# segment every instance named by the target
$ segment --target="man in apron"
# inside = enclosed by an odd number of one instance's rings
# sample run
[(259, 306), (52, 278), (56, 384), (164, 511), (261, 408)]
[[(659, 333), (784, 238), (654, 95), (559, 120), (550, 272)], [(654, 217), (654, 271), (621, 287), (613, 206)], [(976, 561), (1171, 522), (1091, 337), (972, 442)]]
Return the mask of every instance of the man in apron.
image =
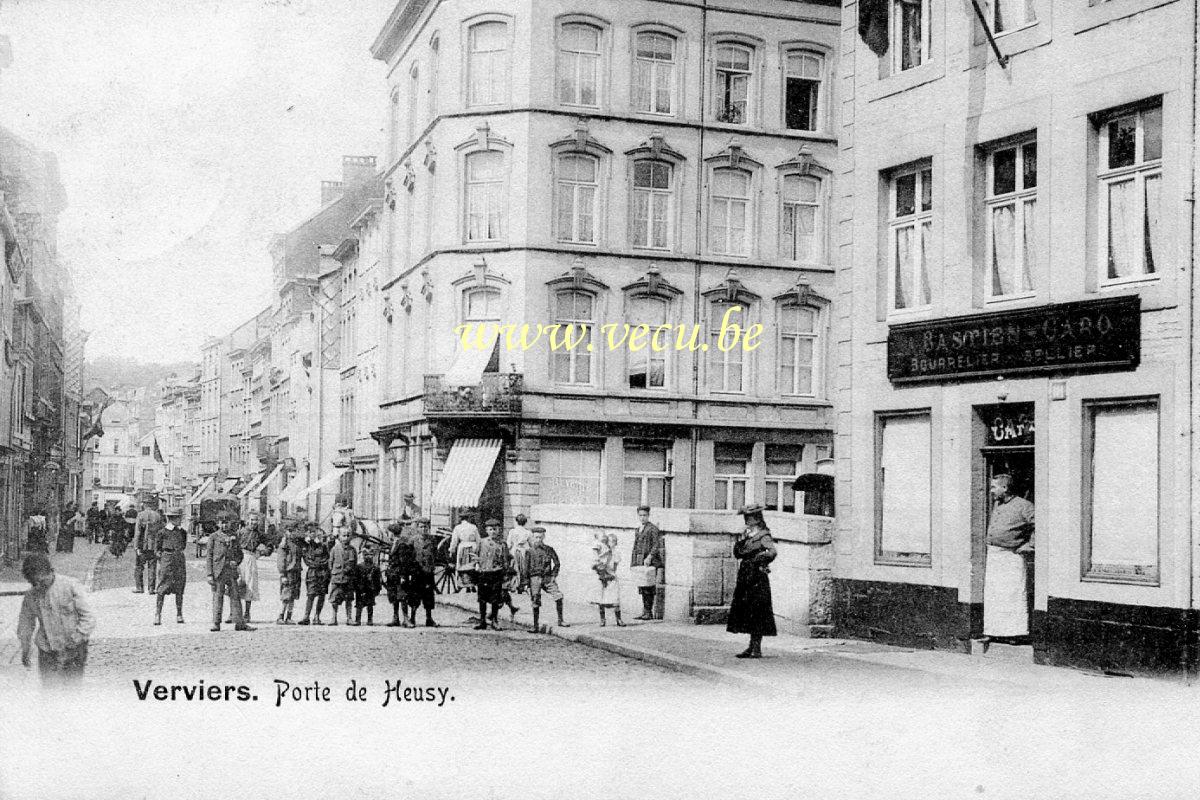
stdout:
[(1034, 529), (1034, 507), (1032, 503), (1012, 493), (1012, 478), (1004, 473), (993, 477), (990, 488), (994, 502), (988, 526), (984, 594), (984, 636), (986, 640), (1012, 644), (1025, 643), (1029, 636), (1026, 588), (1026, 553), (1032, 552), (1032, 540)]

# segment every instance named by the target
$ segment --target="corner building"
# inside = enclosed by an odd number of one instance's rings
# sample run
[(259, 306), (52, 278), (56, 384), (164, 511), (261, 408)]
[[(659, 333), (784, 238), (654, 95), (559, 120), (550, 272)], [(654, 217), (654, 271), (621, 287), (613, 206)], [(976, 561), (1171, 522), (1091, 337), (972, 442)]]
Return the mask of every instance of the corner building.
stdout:
[(1001, 472), (1013, 474), (1018, 492), (1036, 504), (1036, 537), (1029, 594), (1033, 659), (1042, 663), (1138, 673), (1187, 673), (1196, 670), (1196, 579), (1193, 535), (1195, 318), (1196, 4), (1129, 0), (981, 4), (1004, 62), (1000, 63), (970, 3), (926, 1), (846, 4), (842, 44), (844, 116), (840, 136), (845, 187), (852, 198), (838, 237), (844, 254), (840, 275), (838, 468), (839, 478), (834, 612), (837, 634), (908, 646), (966, 651), (982, 631), (989, 477)]
[[(837, 92), (838, 7), (827, 3), (733, 0), (716, 11), (699, 2), (483, 2), (406, 0), (396, 7), (372, 48), (388, 65), (391, 107), (390, 152), (384, 172), (389, 259), (379, 283), (385, 324), (379, 429), (373, 435), (384, 450), (378, 500), (394, 515), (406, 490), (444, 526), (460, 506), (474, 506), (505, 521), (539, 503), (734, 509), (748, 499), (793, 511), (792, 479), (828, 454), (832, 441), (828, 327), (833, 289)], [(764, 323), (763, 345), (753, 353), (609, 350), (597, 327), (606, 323), (699, 324), (699, 342), (710, 344), (726, 308), (742, 307), (738, 324)], [(593, 349), (552, 354), (548, 347), (475, 353), (460, 350), (454, 327), (462, 323), (584, 323), (593, 327)]]

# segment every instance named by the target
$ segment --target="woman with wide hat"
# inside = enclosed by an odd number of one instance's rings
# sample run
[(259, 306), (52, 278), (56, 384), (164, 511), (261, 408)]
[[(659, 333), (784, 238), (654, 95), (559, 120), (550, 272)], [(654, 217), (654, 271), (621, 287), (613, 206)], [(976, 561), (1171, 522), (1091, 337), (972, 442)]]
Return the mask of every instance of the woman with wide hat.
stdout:
[(733, 555), (740, 561), (728, 619), (727, 632), (749, 634), (751, 639), (748, 648), (736, 657), (740, 658), (761, 658), (761, 641), (763, 636), (776, 636), (777, 632), (774, 618), (769, 577), (769, 565), (776, 557), (777, 551), (764, 519), (762, 504), (745, 505), (741, 510), (746, 526), (733, 548)]

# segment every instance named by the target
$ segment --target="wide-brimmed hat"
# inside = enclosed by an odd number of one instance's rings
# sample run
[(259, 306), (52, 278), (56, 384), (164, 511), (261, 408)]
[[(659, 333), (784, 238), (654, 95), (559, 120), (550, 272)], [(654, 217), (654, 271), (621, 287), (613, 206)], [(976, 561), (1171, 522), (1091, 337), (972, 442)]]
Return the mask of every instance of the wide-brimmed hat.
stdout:
[(755, 503), (745, 505), (741, 508), (739, 513), (745, 516), (756, 515), (760, 515), (766, 510), (762, 504)]
[(490, 518), (484, 523), (486, 527), (492, 526), (497, 527), (501, 527), (501, 522), (494, 518)]
[(179, 517), (180, 519), (183, 515), (183, 509), (176, 507), (172, 508), (167, 508), (164, 512), (164, 516), (168, 518)]

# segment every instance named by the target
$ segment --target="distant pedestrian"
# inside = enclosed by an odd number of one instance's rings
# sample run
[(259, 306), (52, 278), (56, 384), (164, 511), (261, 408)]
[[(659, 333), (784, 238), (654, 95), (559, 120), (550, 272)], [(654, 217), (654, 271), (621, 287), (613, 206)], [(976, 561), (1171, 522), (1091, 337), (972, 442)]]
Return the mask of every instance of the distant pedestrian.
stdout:
[(501, 525), (498, 520), (490, 519), (485, 523), (485, 534), (479, 543), (478, 552), (475, 562), (477, 574), (479, 621), (476, 630), (486, 630), (489, 626), (494, 630), (499, 630), (498, 619), (499, 608), (504, 602), (504, 584), (512, 569), (512, 561), (506, 543), (500, 536)]
[[(124, 540), (127, 546), (135, 541), (135, 533), (138, 511), (135, 505), (131, 504), (122, 514), (122, 518), (124, 525)], [(135, 557), (136, 555), (136, 544), (135, 546)]]
[(146, 590), (154, 591), (157, 562), (155, 547), (155, 540), (163, 523), (162, 517), (150, 502), (145, 502), (141, 512), (136, 514), (134, 519), (133, 545), (135, 552), (134, 593), (141, 593)]
[(393, 609), (393, 618), (388, 627), (415, 627), (415, 618), (416, 610), (420, 602), (415, 591), (416, 578), (419, 568), (416, 557), (415, 536), (415, 523), (403, 524), (397, 522), (389, 525), (388, 530), (393, 536), (388, 556), (385, 580), (388, 600)]
[[(306, 567), (305, 584), (307, 599), (304, 618), (297, 624), (304, 626), (312, 624), (323, 625), (321, 617), (330, 583), (330, 549), (327, 535), (314, 524), (309, 522), (302, 557)], [(316, 606), (315, 620), (312, 615), (314, 602)]]
[(333, 616), (331, 625), (338, 626), (338, 607), (344, 604), (346, 608), (346, 624), (354, 625), (351, 615), (354, 598), (354, 584), (357, 559), (357, 554), (350, 542), (350, 529), (345, 527), (339, 527), (338, 539), (331, 549), (329, 557), (330, 581), (329, 597)]
[(561, 568), (561, 562), (555, 549), (545, 543), (545, 527), (536, 524), (530, 530), (530, 540), (527, 547), (521, 549), (518, 564), (519, 588), (528, 591), (531, 599), (534, 633), (542, 631), (539, 624), (542, 592), (550, 595), (555, 601), (558, 623), (558, 627), (569, 627), (563, 616), (564, 596), (557, 584), (557, 577)]
[(281, 609), (276, 624), (293, 625), (292, 619), (295, 601), (301, 594), (304, 541), (301, 532), (293, 522), (284, 525), (284, 533), (276, 554), (280, 585)]
[(158, 567), (155, 588), (156, 598), (155, 625), (160, 625), (165, 596), (169, 594), (174, 595), (178, 623), (183, 624), (183, 605), (186, 582), (186, 557), (187, 535), (186, 530), (181, 526), (182, 508), (171, 508), (165, 512), (166, 522), (159, 530), (155, 538), (154, 547)]
[(48, 522), (45, 513), (41, 508), (37, 508), (26, 520), (26, 548), (29, 552), (40, 553), (49, 553), (48, 534)]
[(737, 658), (762, 658), (761, 641), (763, 636), (775, 636), (777, 632), (774, 618), (769, 577), (769, 564), (776, 558), (777, 550), (765, 521), (763, 505), (751, 504), (741, 510), (746, 527), (733, 547), (733, 556), (740, 561), (728, 617), (727, 631), (733, 633), (750, 634), (750, 643), (746, 650), (739, 654)]
[(660, 581), (660, 573), (664, 568), (665, 559), (663, 537), (659, 528), (650, 522), (651, 509), (646, 504), (638, 507), (639, 526), (636, 532), (630, 561), (630, 565), (643, 605), (643, 612), (635, 619), (642, 620), (650, 620), (655, 618), (654, 606), (657, 587)]
[(89, 637), (94, 630), (96, 621), (87, 592), (79, 582), (68, 576), (56, 575), (47, 555), (43, 553), (31, 553), (25, 557), (21, 572), (31, 586), (24, 596), (19, 614), (17, 634), (21, 649), (22, 665), (31, 667), (33, 644), (38, 648), (38, 669), (44, 682), (72, 682), (80, 679), (87, 661)]
[(473, 512), (466, 512), (452, 531), (449, 547), (449, 553), (460, 584), (468, 593), (475, 591), (477, 570), (476, 565), (479, 543), (481, 538), (479, 528), (475, 525)]
[(515, 518), (515, 525), (509, 532), (506, 539), (507, 545), (514, 560), (519, 560), (522, 552), (529, 546), (531, 535), (531, 529), (527, 527), (528, 518), (523, 514), (518, 514)]
[(376, 598), (382, 589), (382, 577), (374, 547), (370, 542), (362, 544), (362, 554), (355, 573), (355, 625), (361, 624), (364, 608), (367, 614), (367, 626), (373, 626), (373, 614)]
[(403, 505), (400, 516), (400, 520), (414, 520), (421, 517), (421, 509), (415, 502), (415, 495), (411, 492), (406, 492), (403, 498)]
[(83, 537), (87, 535), (87, 520), (83, 511), (79, 509), (75, 509), (68, 521), (67, 526), (69, 534), (66, 538), (66, 546), (62, 549), (66, 552), (73, 552), (75, 537)]
[(239, 567), (244, 552), (239, 546), (235, 532), (237, 521), (232, 512), (223, 511), (218, 518), (218, 529), (211, 537), (206, 561), (208, 582), (213, 589), (213, 624), (211, 630), (215, 632), (220, 630), (223, 599), (229, 595), (236, 631), (254, 631), (243, 619), (239, 586)]
[(606, 609), (613, 609), (617, 627), (626, 627), (622, 620), (620, 605), (620, 585), (619, 576), (620, 560), (617, 548), (619, 541), (617, 534), (600, 535), (593, 545), (594, 559), (592, 568), (598, 578), (598, 588), (591, 602), (598, 607), (601, 626), (606, 626)]
[(103, 514), (99, 508), (97, 501), (93, 501), (86, 513), (88, 534), (93, 544), (100, 544), (103, 540)]

